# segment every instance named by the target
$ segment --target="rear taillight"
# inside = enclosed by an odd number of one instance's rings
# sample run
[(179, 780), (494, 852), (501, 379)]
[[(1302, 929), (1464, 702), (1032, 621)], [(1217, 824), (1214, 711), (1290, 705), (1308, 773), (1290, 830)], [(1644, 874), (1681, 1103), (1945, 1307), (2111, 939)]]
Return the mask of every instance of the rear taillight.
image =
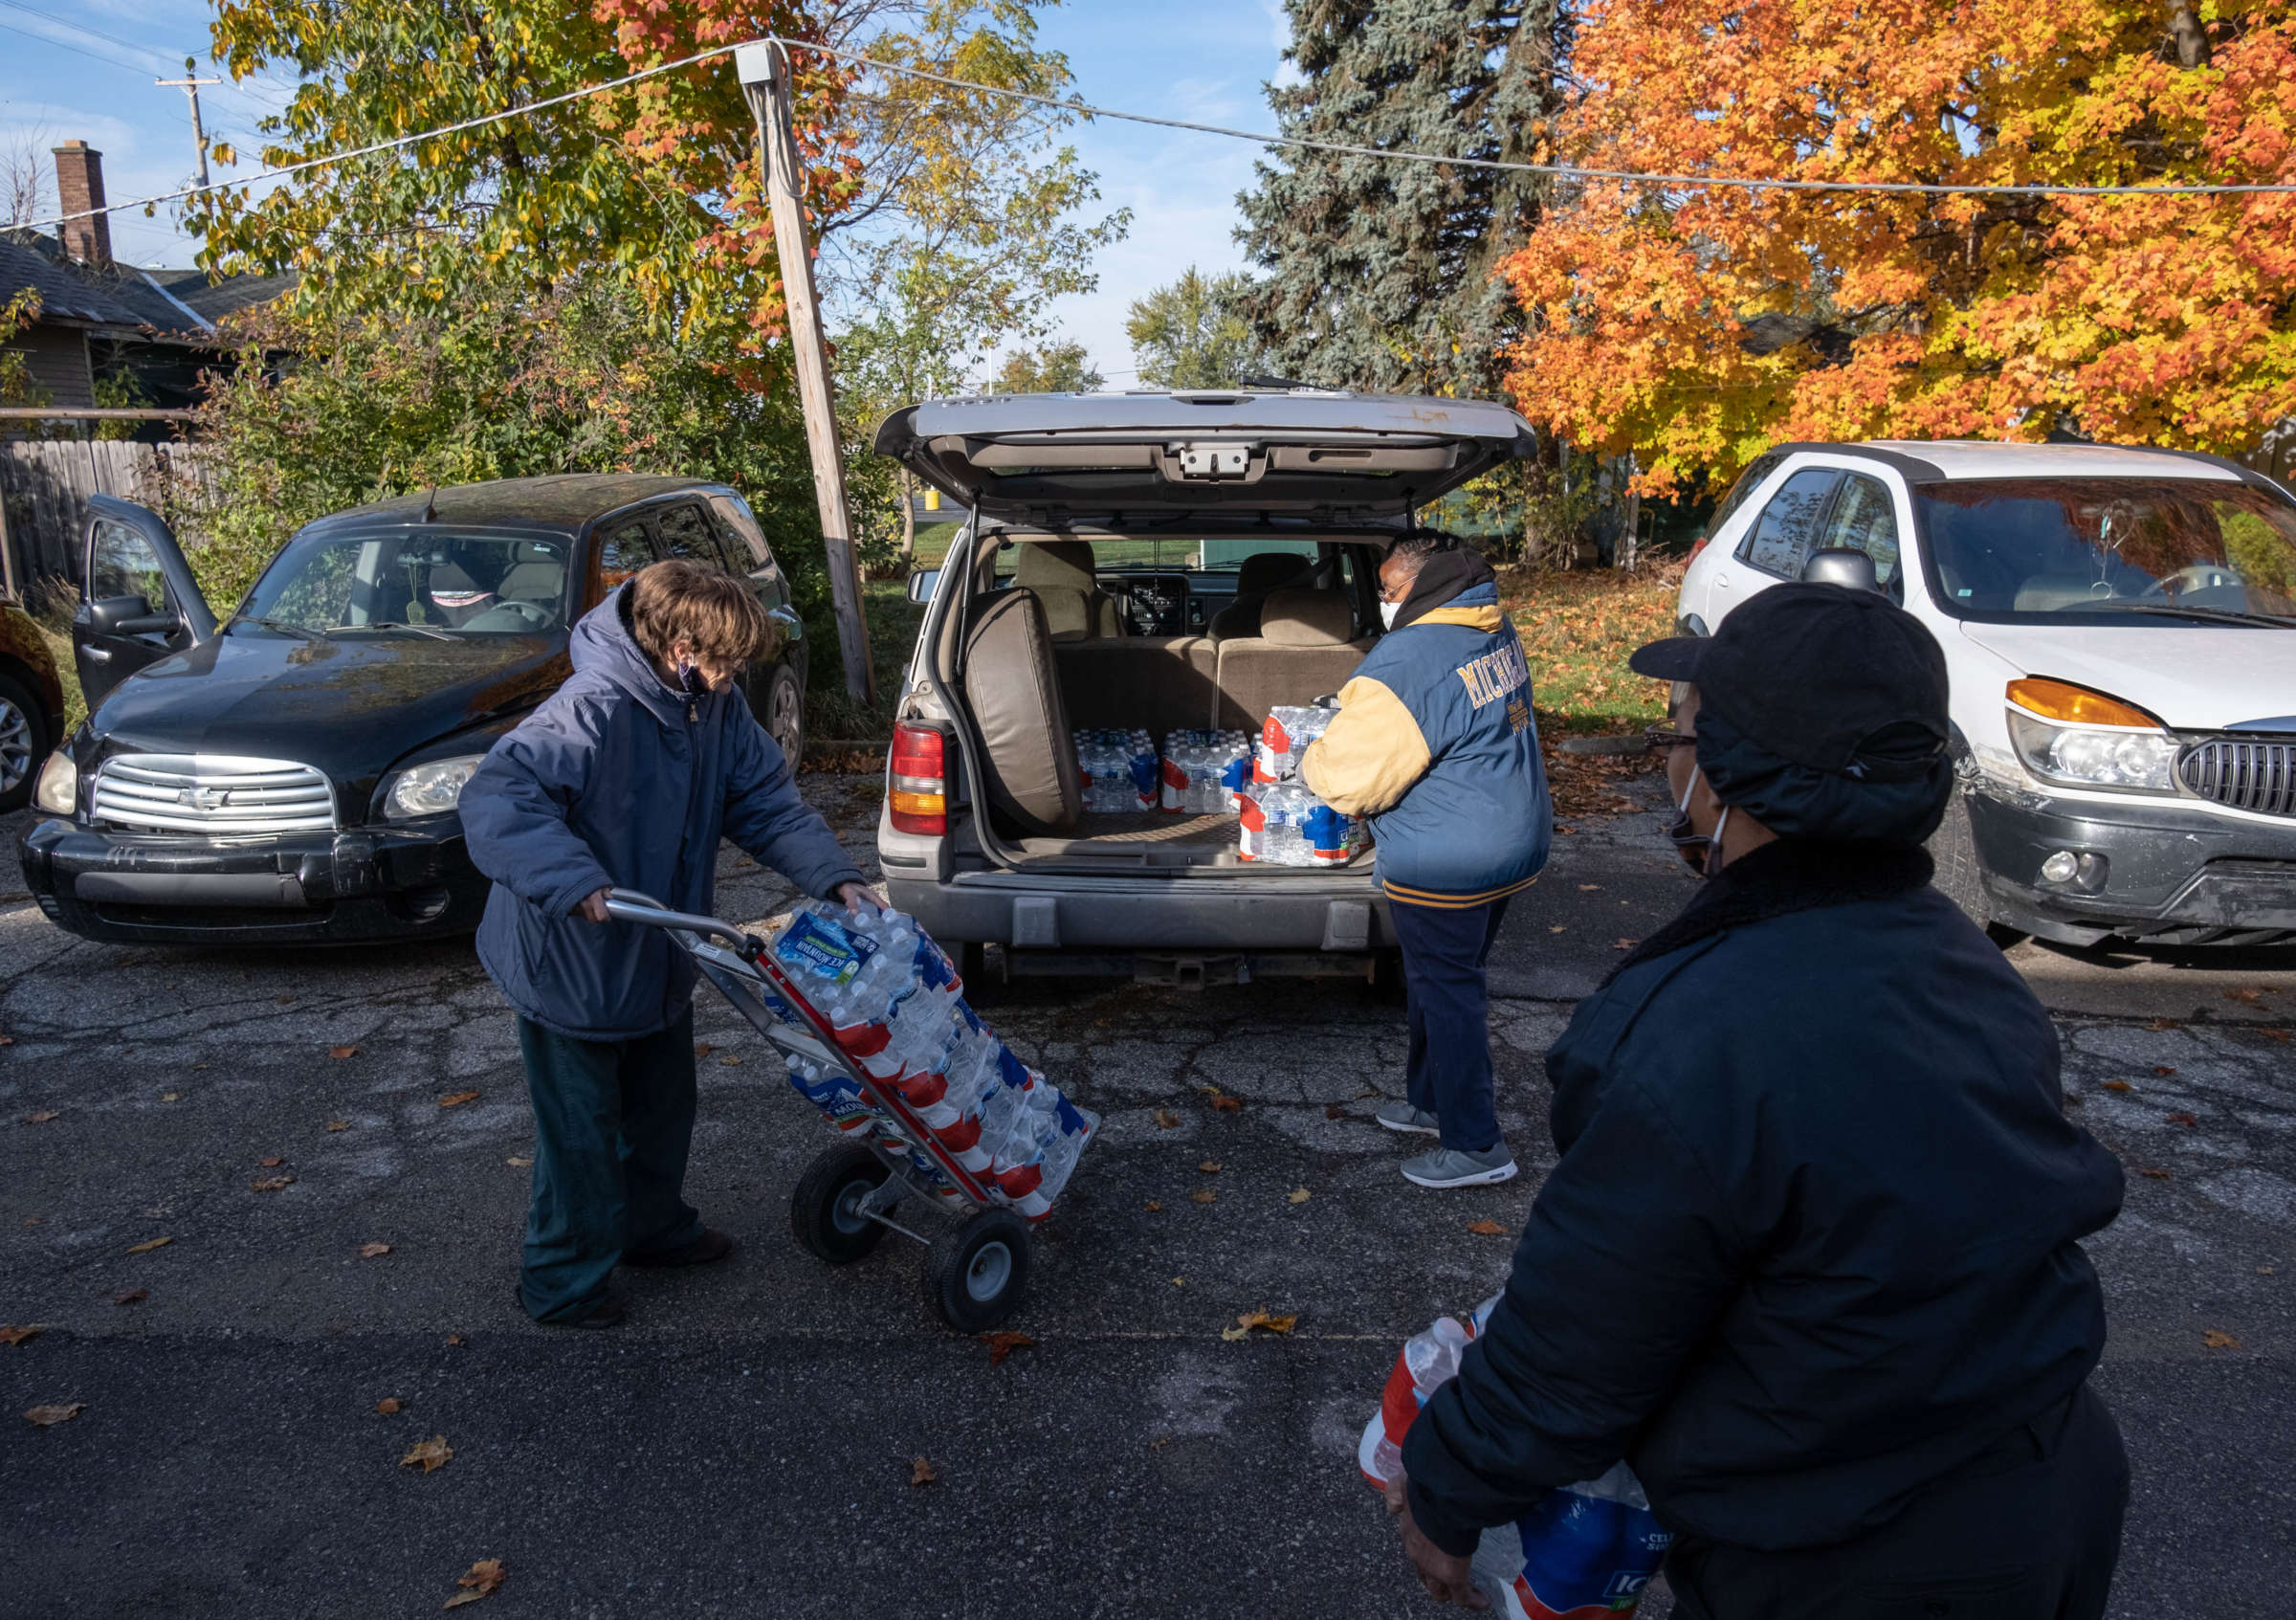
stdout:
[(1709, 543), (1711, 537), (1702, 534), (1693, 541), (1688, 554), (1686, 561), (1695, 561)]
[(939, 835), (947, 832), (945, 786), (945, 741), (942, 732), (923, 724), (903, 722), (896, 724), (890, 761), (890, 810), (893, 828), (905, 832)]

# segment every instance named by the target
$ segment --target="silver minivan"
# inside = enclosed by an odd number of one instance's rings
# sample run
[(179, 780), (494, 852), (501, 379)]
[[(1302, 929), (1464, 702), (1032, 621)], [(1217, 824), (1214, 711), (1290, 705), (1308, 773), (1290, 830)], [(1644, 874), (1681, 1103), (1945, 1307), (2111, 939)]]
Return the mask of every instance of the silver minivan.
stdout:
[(928, 607), (899, 699), (877, 844), (891, 900), (965, 956), (966, 976), (979, 978), (986, 943), (1002, 944), (1007, 972), (1117, 973), (1182, 985), (1285, 974), (1376, 977), (1394, 945), (1369, 849), (1340, 867), (1281, 868), (1239, 859), (1237, 817), (1172, 812), (1084, 813), (1075, 730), (1260, 729), (1270, 709), (1335, 695), (1380, 633), (1375, 569), (1392, 540), (1426, 504), (1535, 447), (1532, 427), (1508, 407), (1487, 402), (1301, 389), (975, 396), (911, 405), (885, 420), (873, 444), (970, 513), (940, 568), (912, 576), (910, 595)]

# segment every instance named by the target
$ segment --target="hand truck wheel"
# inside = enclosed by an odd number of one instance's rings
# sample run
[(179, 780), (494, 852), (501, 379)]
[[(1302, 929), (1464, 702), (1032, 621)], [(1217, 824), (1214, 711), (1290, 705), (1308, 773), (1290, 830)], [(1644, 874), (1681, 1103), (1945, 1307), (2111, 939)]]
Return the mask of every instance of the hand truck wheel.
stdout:
[(872, 1150), (860, 1143), (840, 1143), (816, 1157), (801, 1176), (791, 1195), (790, 1214), (793, 1232), (800, 1244), (818, 1258), (831, 1265), (851, 1264), (872, 1252), (889, 1229), (859, 1210), (863, 1200), (890, 1178), (888, 1168)]
[(968, 1336), (988, 1331), (1007, 1320), (1025, 1299), (1029, 1271), (1029, 1234), (1027, 1221), (1007, 1209), (984, 1209), (937, 1236), (929, 1246), (923, 1269), (923, 1285), (928, 1298), (950, 1327)]

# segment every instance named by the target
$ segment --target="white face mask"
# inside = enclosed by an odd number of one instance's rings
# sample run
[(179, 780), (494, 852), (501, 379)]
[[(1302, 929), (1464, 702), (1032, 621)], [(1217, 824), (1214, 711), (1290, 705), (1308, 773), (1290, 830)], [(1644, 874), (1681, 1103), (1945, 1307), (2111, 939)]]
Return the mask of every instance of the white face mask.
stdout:
[(1396, 602), (1382, 601), (1380, 605), (1380, 617), (1383, 628), (1388, 629), (1393, 628), (1402, 604)]

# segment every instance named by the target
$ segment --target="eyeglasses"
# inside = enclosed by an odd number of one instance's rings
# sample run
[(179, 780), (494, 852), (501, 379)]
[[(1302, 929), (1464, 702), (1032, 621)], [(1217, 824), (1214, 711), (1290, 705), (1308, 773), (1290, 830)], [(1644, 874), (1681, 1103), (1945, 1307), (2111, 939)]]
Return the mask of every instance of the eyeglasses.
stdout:
[(1659, 727), (1649, 727), (1644, 734), (1645, 747), (1651, 752), (1665, 753), (1681, 746), (1694, 746), (1695, 736)]

